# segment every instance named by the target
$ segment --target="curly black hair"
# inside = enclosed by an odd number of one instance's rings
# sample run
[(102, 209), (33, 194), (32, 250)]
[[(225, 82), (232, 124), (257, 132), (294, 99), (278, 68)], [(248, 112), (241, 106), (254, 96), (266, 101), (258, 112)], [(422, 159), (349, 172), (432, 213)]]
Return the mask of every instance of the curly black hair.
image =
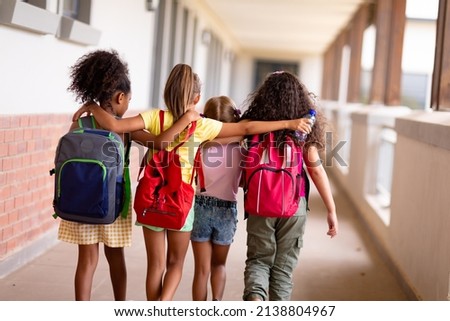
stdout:
[(93, 101), (102, 106), (108, 106), (115, 92), (121, 91), (128, 95), (131, 90), (131, 85), (127, 63), (123, 61), (115, 50), (97, 50), (80, 57), (77, 61), (70, 69), (70, 76), (72, 80), (70, 85), (67, 90), (73, 92), (76, 96), (76, 101), (84, 103)]
[[(316, 110), (316, 121), (311, 133), (307, 137), (305, 145), (314, 144), (320, 149), (324, 147), (325, 118), (321, 112), (316, 108), (315, 99), (315, 95), (306, 88), (294, 74), (286, 71), (278, 71), (269, 74), (261, 85), (253, 92), (249, 95), (244, 103), (246, 109), (241, 119), (269, 121), (288, 119), (297, 119), (307, 115), (310, 109)], [(297, 140), (294, 132), (290, 130), (283, 130), (275, 132), (276, 141), (281, 143), (286, 135), (290, 135), (299, 144), (303, 144)]]

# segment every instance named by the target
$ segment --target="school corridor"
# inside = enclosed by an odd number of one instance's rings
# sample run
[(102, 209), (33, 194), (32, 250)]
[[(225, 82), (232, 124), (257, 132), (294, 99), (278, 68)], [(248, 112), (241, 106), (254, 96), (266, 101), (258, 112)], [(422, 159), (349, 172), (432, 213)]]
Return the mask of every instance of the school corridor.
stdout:
[[(415, 300), (393, 274), (375, 245), (368, 236), (367, 230), (358, 218), (357, 214), (343, 191), (333, 183), (333, 191), (337, 207), (340, 231), (338, 236), (332, 239), (326, 236), (327, 227), (325, 209), (316, 190), (312, 188), (310, 202), (311, 210), (306, 228), (304, 247), (301, 251), (299, 263), (295, 272), (292, 301), (339, 301), (343, 300), (374, 301)], [(0, 300), (65, 301), (74, 299), (73, 281), (77, 255), (77, 246), (61, 242), (45, 253), (23, 267), (0, 280)], [(240, 218), (235, 240), (230, 250), (227, 268), (227, 283), (223, 300), (240, 301), (242, 296), (243, 284), (243, 274), (246, 246), (246, 235), (241, 201), (239, 208)], [(128, 300), (140, 301), (145, 299), (145, 279), (146, 257), (141, 228), (134, 227), (133, 245), (126, 249), (126, 254), (128, 273)], [(105, 257), (101, 255), (100, 263), (95, 275), (91, 300), (114, 300)], [(174, 300), (187, 301), (191, 300), (191, 285), (193, 274), (193, 261), (191, 248), (189, 249), (182, 280)]]
[[(73, 281), (77, 255), (77, 246), (57, 242), (57, 222), (53, 217), (54, 178), (48, 172), (54, 165), (55, 148), (60, 137), (67, 132), (79, 103), (68, 90), (71, 66), (83, 55), (98, 49), (115, 49), (127, 63), (132, 85), (132, 98), (126, 117), (154, 108), (164, 108), (163, 90), (170, 71), (176, 63), (188, 63), (202, 80), (201, 99), (197, 108), (200, 113), (206, 101), (211, 96), (228, 95), (244, 113), (248, 96), (270, 72), (282, 70), (292, 71), (317, 99), (317, 104), (329, 122), (322, 159), (332, 182), (339, 221), (339, 235), (333, 239), (328, 238), (325, 211), (317, 191), (313, 188), (304, 244), (294, 279), (293, 300), (450, 301), (450, 217), (449, 213), (450, 151), (450, 0), (168, 0), (57, 0), (0, 0), (0, 42), (6, 44), (0, 51), (0, 87), (4, 92), (0, 106), (0, 300), (70, 300), (74, 298)], [(235, 240), (230, 250), (225, 300), (241, 300), (246, 246), (245, 222), (240, 202), (240, 219)], [(146, 262), (142, 231), (134, 226), (133, 246), (126, 250), (129, 300), (144, 300)], [(103, 254), (95, 278), (92, 300), (113, 300), (107, 267)], [(182, 280), (176, 296), (177, 300), (190, 301), (193, 272), (192, 252), (189, 248)], [(132, 150), (132, 177), (136, 177), (143, 150)]]

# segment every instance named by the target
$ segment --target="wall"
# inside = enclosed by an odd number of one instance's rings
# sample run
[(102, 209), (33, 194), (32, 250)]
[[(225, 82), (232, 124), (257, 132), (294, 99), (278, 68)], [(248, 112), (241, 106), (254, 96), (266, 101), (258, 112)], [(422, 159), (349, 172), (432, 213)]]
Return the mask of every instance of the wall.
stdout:
[(234, 77), (232, 81), (232, 90), (230, 94), (235, 101), (237, 106), (242, 109), (242, 107), (248, 95), (253, 89), (253, 84), (252, 80), (253, 78), (248, 75), (253, 75), (253, 61), (251, 57), (244, 55), (240, 55), (235, 59), (234, 66)]
[(435, 113), (419, 113), (398, 119), (396, 126), (398, 138), (394, 168), (396, 174), (393, 181), (391, 233), (390, 232), (392, 252), (407, 277), (424, 300), (449, 300), (450, 252), (450, 200), (447, 196), (450, 179), (450, 144), (448, 140), (450, 136), (450, 113), (442, 112)]
[[(344, 170), (335, 164), (327, 168), (351, 198), (370, 234), (411, 298), (417, 298), (421, 300), (447, 300), (449, 291), (450, 258), (448, 254), (450, 249), (450, 235), (446, 232), (450, 227), (450, 219), (449, 215), (450, 201), (446, 196), (450, 173), (447, 168), (450, 161), (450, 144), (447, 139), (450, 133), (450, 113), (413, 112), (401, 107), (363, 106), (348, 105), (340, 106), (328, 102), (325, 107), (332, 123), (338, 140), (345, 136), (340, 124), (347, 119), (351, 128), (348, 167)], [(377, 197), (374, 185), (377, 173), (377, 162), (380, 141), (379, 135), (381, 128), (394, 128), (397, 135), (393, 160), (392, 187), (390, 197), (390, 206), (384, 207)]]
[(44, 115), (26, 115), (18, 116), (0, 115), (0, 233), (0, 276), (18, 267), (29, 259), (29, 253), (23, 253), (14, 258), (10, 256), (22, 248), (26, 248), (38, 239), (42, 243), (40, 248), (36, 251), (38, 255), (56, 241), (43, 237), (46, 233), (56, 227), (56, 220), (52, 218), (52, 197), (53, 193), (52, 182), (49, 172), (53, 165), (51, 161), (54, 156), (53, 148), (59, 135), (67, 130), (68, 117), (59, 115)]
[[(58, 139), (70, 126), (72, 113), (79, 107), (72, 96), (66, 89), (69, 84), (69, 68), (82, 55), (93, 50), (115, 48), (128, 63), (132, 85), (133, 95), (128, 114), (132, 115), (149, 107), (150, 86), (152, 57), (154, 13), (146, 10), (144, 1), (130, 1), (125, 3), (119, 0), (93, 0), (91, 26), (102, 31), (99, 46), (85, 46), (61, 40), (52, 35), (41, 35), (0, 24), (0, 40), (3, 44), (0, 56), (0, 87), (3, 94), (0, 110), (0, 277), (20, 267), (56, 243), (57, 220), (52, 217), (53, 178), (48, 174), (53, 165), (54, 153)], [(140, 154), (135, 147), (132, 151), (132, 178), (136, 177)], [(56, 11), (56, 2), (52, 2), (48, 9)]]
[(129, 70), (133, 94), (130, 104), (130, 111), (134, 109), (144, 109), (150, 107), (150, 97), (152, 67), (153, 59), (152, 61), (154, 37), (155, 11), (146, 11), (145, 1), (102, 0), (97, 0), (92, 2), (94, 3), (91, 23), (97, 28), (103, 31), (99, 46), (101, 48), (113, 48), (117, 50), (128, 63)]
[(74, 103), (72, 95), (66, 91), (69, 81), (69, 68), (79, 57), (88, 52), (100, 48), (108, 49), (115, 48), (129, 64), (133, 93), (133, 98), (130, 109), (147, 107), (149, 103), (149, 96), (151, 64), (151, 54), (153, 34), (154, 12), (146, 11), (144, 1), (131, 1), (125, 4), (120, 0), (93, 0), (91, 26), (102, 31), (99, 46), (85, 46), (60, 40), (52, 35), (42, 35), (17, 29), (0, 24), (0, 39), (3, 45), (0, 55), (0, 89), (5, 90), (0, 108), (0, 114), (55, 113), (72, 113), (78, 105)]

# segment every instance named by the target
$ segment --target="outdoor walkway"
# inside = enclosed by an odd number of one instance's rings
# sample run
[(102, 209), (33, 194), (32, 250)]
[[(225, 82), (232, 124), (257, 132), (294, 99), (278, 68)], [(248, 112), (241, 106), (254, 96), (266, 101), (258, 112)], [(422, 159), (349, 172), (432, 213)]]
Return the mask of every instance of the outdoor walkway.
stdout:
[[(408, 300), (407, 296), (385, 263), (366, 233), (347, 197), (333, 185), (333, 191), (337, 205), (339, 222), (339, 235), (331, 240), (326, 234), (327, 228), (325, 209), (316, 190), (312, 187), (310, 201), (311, 212), (308, 220), (304, 242), (304, 247), (301, 252), (299, 263), (295, 272), (294, 289), (292, 299), (298, 301), (385, 301)], [(0, 280), (0, 300), (47, 301), (74, 300), (73, 280), (77, 254), (77, 246), (68, 244), (60, 243), (53, 248), (19, 270)], [(246, 247), (245, 238), (245, 221), (240, 219), (235, 239), (230, 251), (227, 269), (227, 283), (223, 300), (241, 301), (243, 286), (243, 273)], [(146, 268), (145, 251), (141, 229), (135, 226), (133, 246), (126, 250), (128, 273), (128, 300), (145, 301), (145, 272)], [(106, 261), (103, 254), (95, 276), (92, 300), (113, 300), (112, 291)], [(191, 248), (189, 249), (185, 265), (184, 275), (175, 298), (181, 301), (191, 300), (191, 285), (193, 274), (193, 261)], [(240, 217), (242, 218), (242, 204), (240, 204)]]

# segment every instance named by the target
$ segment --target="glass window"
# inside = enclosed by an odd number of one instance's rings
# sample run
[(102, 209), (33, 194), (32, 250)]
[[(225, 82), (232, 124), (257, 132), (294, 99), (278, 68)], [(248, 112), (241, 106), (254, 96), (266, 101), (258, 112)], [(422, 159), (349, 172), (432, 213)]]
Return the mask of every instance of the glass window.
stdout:
[(79, 0), (64, 0), (63, 3), (63, 10), (62, 14), (65, 16), (78, 20), (80, 9), (80, 5)]
[(48, 1), (44, 0), (24, 0), (22, 1), (29, 4), (44, 9), (46, 9), (46, 2)]
[(91, 4), (91, 0), (60, 0), (59, 5), (59, 10), (60, 14), (66, 17), (88, 24), (90, 24)]
[(431, 74), (419, 74), (403, 72), (402, 77), (402, 95), (401, 100), (402, 105), (408, 106), (413, 109), (424, 109), (429, 106), (428, 95), (431, 90), (429, 82), (431, 78)]
[(396, 133), (393, 129), (389, 128), (382, 128), (380, 138), (380, 143), (378, 153), (376, 183), (376, 189), (380, 202), (383, 207), (390, 207), (390, 199), (392, 183), (392, 172), (393, 168), (394, 156), (395, 145), (397, 137)]
[(299, 75), (299, 64), (295, 62), (272, 61), (268, 61), (258, 60), (256, 63), (255, 75), (254, 86), (256, 88), (262, 83), (269, 73), (277, 71), (281, 71), (281, 70), (290, 72), (295, 75)]

